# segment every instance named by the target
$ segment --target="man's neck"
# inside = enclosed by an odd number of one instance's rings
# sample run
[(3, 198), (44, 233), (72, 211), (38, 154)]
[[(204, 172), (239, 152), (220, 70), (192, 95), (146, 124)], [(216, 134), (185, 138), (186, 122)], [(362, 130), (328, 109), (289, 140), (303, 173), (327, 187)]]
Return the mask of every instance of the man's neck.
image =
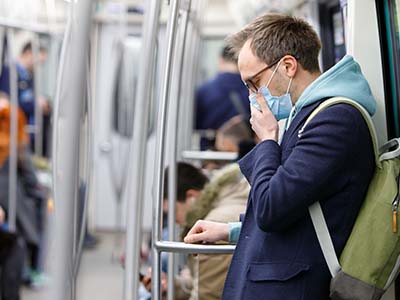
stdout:
[(18, 61), (19, 64), (29, 72), (32, 72), (28, 66), (28, 64), (26, 60), (22, 57), (19, 57), (17, 61)]
[(306, 88), (316, 80), (322, 73), (319, 71), (317, 72), (311, 73), (307, 72), (303, 72), (306, 73), (302, 76), (302, 80), (299, 82), (297, 82), (294, 90), (291, 94), (291, 97), (294, 105), (296, 103)]

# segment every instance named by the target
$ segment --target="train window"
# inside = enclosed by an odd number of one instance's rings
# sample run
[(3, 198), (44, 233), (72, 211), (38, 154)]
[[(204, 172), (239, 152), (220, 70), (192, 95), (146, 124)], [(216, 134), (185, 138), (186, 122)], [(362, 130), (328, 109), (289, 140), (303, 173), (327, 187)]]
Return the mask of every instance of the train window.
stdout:
[(385, 92), (386, 112), (387, 118), (388, 138), (399, 137), (400, 135), (400, 126), (399, 122), (400, 110), (400, 48), (399, 25), (399, 18), (400, 0), (381, 1), (377, 0), (376, 3), (381, 43), (382, 62), (383, 68)]
[(200, 67), (200, 82), (202, 82), (213, 77), (218, 71), (218, 60), (222, 49), (224, 45), (224, 37), (210, 37), (212, 38), (207, 38), (202, 41), (201, 53), (200, 58), (201, 62)]
[(338, 0), (331, 0), (319, 4), (320, 26), (320, 30), (321, 40), (323, 45), (322, 50), (322, 58), (323, 70), (327, 70), (340, 60), (346, 53), (344, 27), (345, 29), (340, 3)]

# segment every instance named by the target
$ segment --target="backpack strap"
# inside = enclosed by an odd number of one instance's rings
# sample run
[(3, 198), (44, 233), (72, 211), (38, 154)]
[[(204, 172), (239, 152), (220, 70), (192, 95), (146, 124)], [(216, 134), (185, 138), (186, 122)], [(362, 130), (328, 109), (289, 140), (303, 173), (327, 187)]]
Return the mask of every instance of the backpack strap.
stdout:
[(309, 211), (314, 228), (322, 251), (332, 277), (335, 277), (338, 272), (340, 271), (341, 267), (338, 260), (333, 244), (321, 206), (319, 202), (316, 202), (309, 207)]
[[(309, 212), (320, 246), (332, 277), (335, 277), (340, 270), (341, 269), (328, 228), (320, 203), (316, 202), (309, 207)], [(324, 101), (313, 111), (307, 119), (299, 132), (299, 137), (300, 137), (308, 123), (322, 110), (333, 105), (342, 103), (351, 105), (359, 110), (368, 126), (370, 132), (373, 145), (376, 166), (380, 168), (381, 164), (379, 157), (378, 145), (376, 132), (371, 118), (368, 112), (359, 104), (353, 100), (342, 97), (335, 97)]]
[(300, 137), (305, 128), (312, 119), (321, 111), (331, 106), (338, 104), (347, 104), (351, 105), (359, 110), (363, 117), (369, 129), (373, 145), (374, 150), (375, 162), (377, 167), (381, 168), (381, 164), (379, 156), (379, 152), (377, 136), (375, 128), (372, 119), (369, 114), (364, 107), (355, 101), (351, 99), (344, 97), (333, 97), (321, 103), (310, 115), (306, 120), (299, 132)]

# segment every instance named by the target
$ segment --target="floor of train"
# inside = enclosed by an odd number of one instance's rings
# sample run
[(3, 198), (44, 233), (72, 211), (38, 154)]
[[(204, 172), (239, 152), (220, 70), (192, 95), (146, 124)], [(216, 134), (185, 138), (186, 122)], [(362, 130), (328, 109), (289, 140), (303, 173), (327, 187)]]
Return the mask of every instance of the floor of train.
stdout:
[[(82, 257), (80, 273), (77, 282), (77, 295), (76, 299), (81, 300), (90, 300), (94, 299), (99, 300), (122, 299), (123, 278), (124, 272), (118, 260), (118, 255), (120, 247), (116, 247), (117, 239), (117, 234), (113, 233), (96, 233), (96, 236), (99, 237), (99, 243), (95, 249), (85, 250)], [(42, 300), (41, 290), (24, 288), (22, 292), (22, 300)]]

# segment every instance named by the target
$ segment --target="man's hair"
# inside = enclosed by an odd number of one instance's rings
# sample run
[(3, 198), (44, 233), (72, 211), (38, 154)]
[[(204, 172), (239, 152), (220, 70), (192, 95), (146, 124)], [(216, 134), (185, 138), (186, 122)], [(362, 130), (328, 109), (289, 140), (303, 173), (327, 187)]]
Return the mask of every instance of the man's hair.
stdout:
[[(185, 202), (186, 198), (186, 192), (191, 189), (199, 191), (203, 189), (204, 185), (208, 182), (208, 178), (203, 174), (201, 170), (190, 164), (182, 162), (178, 162), (177, 167), (177, 202)], [(164, 194), (163, 192), (164, 199), (168, 199), (168, 167), (165, 171), (164, 188)]]
[[(21, 54), (25, 54), (29, 52), (32, 52), (32, 43), (30, 42), (28, 42), (22, 47)], [(43, 46), (40, 46), (39, 49), (40, 52), (46, 52), (47, 54), (47, 49)]]
[(242, 116), (235, 116), (223, 124), (218, 130), (218, 131), (224, 138), (228, 138), (232, 140), (238, 146), (240, 142), (244, 140), (248, 140), (252, 139), (252, 135), (248, 122), (246, 122)]
[(244, 27), (241, 31), (230, 36), (226, 40), (237, 57), (245, 42), (250, 39), (251, 41), (250, 47), (254, 54), (259, 58), (269, 64), (273, 63), (286, 55), (291, 55), (297, 59), (304, 69), (310, 72), (314, 72), (319, 71), (318, 55), (321, 48), (321, 43), (315, 30), (304, 20), (290, 16), (274, 14), (264, 14), (256, 19), (252, 22)]
[(220, 55), (222, 59), (228, 62), (232, 63), (237, 64), (237, 57), (235, 54), (235, 52), (233, 52), (231, 46), (227, 45), (225, 45), (222, 49)]

